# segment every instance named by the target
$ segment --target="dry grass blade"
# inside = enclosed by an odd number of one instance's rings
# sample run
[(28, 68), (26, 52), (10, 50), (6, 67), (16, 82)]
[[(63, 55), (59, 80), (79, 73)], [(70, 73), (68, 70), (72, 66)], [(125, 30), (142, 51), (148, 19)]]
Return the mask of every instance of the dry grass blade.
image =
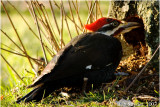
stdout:
[(41, 45), (43, 52), (46, 65), (47, 63), (48, 65), (48, 63), (45, 50), (43, 46), (42, 39), (39, 26), (37, 19), (37, 16), (36, 16), (34, 8), (32, 3), (31, 1), (31, 6), (35, 20), (37, 27), (37, 28), (39, 35)]
[[(9, 52), (15, 54), (19, 55), (27, 58), (28, 57), (32, 59), (33, 61), (37, 63), (35, 60), (38, 60), (36, 59), (31, 57), (27, 54), (23, 55), (17, 52), (19, 51), (16, 51), (16, 53), (14, 52), (12, 52), (8, 50), (1, 48), (1, 49)], [(22, 49), (8, 36), (2, 29), (1, 32), (8, 38), (9, 38), (10, 41), (14, 44), (24, 53)], [(14, 51), (16, 50), (12, 49), (6, 45), (2, 43), (0, 43), (6, 46), (12, 50), (14, 50)]]
[(64, 5), (62, 3), (62, 9), (64, 13), (64, 19), (66, 23), (67, 28), (70, 38), (71, 40), (72, 38), (71, 34), (68, 23), (66, 16), (65, 10), (64, 9)]
[(43, 8), (41, 7), (45, 7), (43, 5), (38, 3), (37, 1), (35, 4), (35, 6), (38, 6), (36, 7), (41, 9), (40, 10), (43, 16), (44, 17), (40, 19), (37, 17), (41, 23), (43, 27), (45, 30), (45, 32), (46, 30), (49, 36), (49, 39), (48, 39), (50, 42), (53, 47), (54, 45), (55, 50), (56, 48), (56, 54), (58, 50), (59, 52), (60, 48), (58, 41), (56, 40), (56, 36), (53, 35), (55, 35), (54, 30), (52, 33), (52, 30), (50, 26), (44, 11), (43, 12)]
[[(18, 40), (19, 40), (24, 51), (23, 50), (24, 54), (27, 54), (25, 55), (28, 56), (27, 52), (23, 44), (21, 39), (20, 38), (18, 33), (10, 17), (5, 7), (5, 6), (1, 0), (1, 3), (3, 7), (5, 12), (6, 12), (7, 16), (8, 17), (11, 24), (18, 38)], [(31, 61), (30, 61), (29, 57), (28, 57), (27, 56), (28, 60), (32, 68), (34, 69), (34, 68)]]
[[(54, 40), (52, 40), (54, 39), (49, 37), (51, 36), (45, 36), (47, 35), (51, 35), (49, 34), (53, 35), (51, 33), (46, 26), (47, 26), (43, 20), (40, 20), (37, 16), (38, 20), (43, 27), (46, 33), (47, 33), (46, 35), (42, 29), (40, 29), (40, 30), (46, 39), (47, 39), (51, 46), (55, 54), (56, 53), (58, 52), (60, 48), (59, 44), (56, 45)], [(57, 41), (57, 43), (58, 43), (58, 42)]]
[(8, 52), (13, 54), (21, 56), (26, 57), (26, 56), (20, 53), (11, 51), (3, 48), (0, 48), (0, 49)]
[[(35, 35), (36, 38), (40, 40), (38, 36), (37, 35), (30, 26), (21, 13), (17, 10), (15, 6), (8, 1), (7, 1), (18, 13), (26, 24), (31, 32)], [(50, 55), (53, 55), (53, 54), (50, 49), (47, 47), (46, 46), (42, 40), (43, 45), (45, 45), (46, 49), (49, 50), (50, 50)], [(7, 34), (3, 31), (1, 32), (5, 33), (5, 34), (14, 44), (14, 41), (10, 38), (8, 37), (10, 36), (6, 35)], [(27, 3), (28, 5), (28, 2)], [(21, 50), (22, 50), (22, 49), (21, 48)], [(52, 54), (51, 54), (51, 53), (52, 53)]]
[[(2, 50), (16, 55), (24, 57), (28, 57), (27, 56), (17, 52), (15, 52), (2, 48), (0, 48)], [(40, 65), (42, 64), (38, 63), (38, 61), (42, 61), (35, 58), (33, 58), (29, 56), (28, 56), (31, 60), (32, 59), (32, 62), (33, 60), (36, 64)]]
[(98, 10), (97, 5), (98, 7), (98, 1), (96, 1), (95, 12), (96, 17), (95, 15), (96, 21), (98, 17)]
[(46, 45), (45, 47), (47, 51), (50, 55), (52, 58), (55, 54), (51, 51), (53, 50), (49, 49)]
[(60, 36), (60, 32), (59, 28), (56, 17), (55, 16), (55, 15), (51, 1), (49, 1), (50, 6), (53, 18), (56, 25), (57, 30)]
[[(90, 16), (90, 23), (94, 22), (94, 11), (93, 11)], [(92, 1), (87, 1), (90, 2), (89, 13), (91, 11), (93, 3), (92, 5)]]
[(52, 26), (51, 22), (49, 18), (49, 16), (46, 9), (45, 10), (45, 6), (43, 6), (43, 8), (47, 17), (49, 23), (49, 27), (50, 27), (52, 32), (53, 32), (54, 37), (58, 45), (60, 45), (58, 43), (58, 39), (54, 30)]
[(125, 90), (124, 92), (127, 92), (129, 89), (136, 81), (147, 67), (148, 65), (151, 61), (155, 55), (158, 51), (160, 47), (160, 45), (159, 45), (151, 57), (149, 61), (138, 74), (130, 84)]
[[(32, 1), (31, 4), (32, 2), (31, 7), (32, 10), (32, 4), (34, 6), (36, 11), (37, 11), (39, 16), (42, 21), (43, 19), (43, 18), (41, 14), (43, 14), (41, 10), (41, 5), (40, 5), (36, 2)], [(33, 11), (33, 15), (34, 17), (34, 13)], [(38, 16), (37, 15), (37, 17), (38, 17)]]
[(85, 2), (87, 6), (87, 7), (89, 11), (89, 5), (87, 1), (88, 0), (85, 0)]
[(60, 6), (61, 18), (61, 23), (60, 36), (60, 45), (62, 49), (63, 41), (63, 6), (62, 8), (63, 3), (62, 0), (61, 1)]
[[(94, 9), (95, 3), (96, 5), (96, 0), (95, 1), (92, 7), (88, 16), (86, 24), (88, 24), (88, 22), (92, 13)], [(85, 29), (84, 27), (82, 34), (83, 32), (84, 34)]]
[(2, 54), (0, 54), (1, 56), (4, 60), (6, 62), (16, 75), (24, 84), (26, 84), (20, 76), (16, 71), (5, 58)]
[(1, 43), (1, 47), (4, 46), (13, 51), (17, 52), (17, 53), (19, 52), (14, 49), (10, 47), (3, 43)]
[(72, 0), (72, 2), (73, 6), (76, 11), (76, 13), (78, 17), (79, 22), (82, 28), (83, 28), (83, 25), (81, 19), (79, 15), (78, 6), (77, 8)]
[(4, 32), (1, 28), (1, 31), (11, 42), (23, 52), (23, 51), (12, 39), (8, 36), (6, 32)]
[(34, 16), (29, 2), (28, 1), (24, 1), (27, 3), (28, 9), (30, 13), (34, 20)]
[(43, 4), (39, 4), (38, 0), (37, 2), (36, 2), (40, 9), (42, 13), (44, 18), (44, 22), (46, 23), (46, 26), (49, 32), (50, 32), (50, 37), (53, 39), (55, 46), (56, 44), (56, 48), (58, 48), (59, 51), (59, 49), (58, 45), (59, 47), (58, 40), (56, 37), (56, 35), (51, 25), (51, 23), (49, 19), (49, 17), (44, 5)]
[(76, 24), (73, 14), (73, 13), (70, 1), (68, 0), (69, 5), (70, 13), (72, 17), (72, 19), (74, 23), (75, 28), (78, 36), (79, 34)]
[(99, 12), (101, 16), (102, 17), (103, 17), (102, 12), (100, 8), (99, 2), (98, 1), (97, 5)]
[[(82, 31), (83, 29), (76, 24), (68, 15), (66, 15), (68, 19), (76, 25), (78, 29)], [(59, 10), (60, 8), (60, 7), (54, 0), (55, 7), (56, 5)]]
[(18, 13), (26, 24), (31, 32), (37, 37), (35, 38), (38, 38), (39, 39), (35, 32), (33, 30), (28, 23), (20, 12), (16, 9), (14, 5), (13, 5), (8, 1), (7, 1)]
[[(39, 13), (40, 19), (37, 17), (40, 22), (43, 23), (44, 23), (43, 20), (43, 19), (38, 8), (36, 4), (33, 5), (36, 7), (36, 8), (38, 15)], [(28, 9), (34, 20), (34, 16), (32, 10), (32, 9), (29, 2), (28, 1), (24, 1), (27, 3), (28, 7)], [(47, 42), (51, 44), (50, 45), (52, 48), (53, 46), (51, 42), (45, 35), (46, 35), (40, 27), (40, 30), (49, 42)], [(48, 48), (46, 44), (45, 46), (45, 44), (42, 40), (42, 42), (46, 49), (47, 47)], [(57, 51), (53, 48), (54, 53), (57, 53)], [(39, 40), (40, 40), (38, 36), (36, 36)], [(47, 32), (48, 34), (49, 36), (49, 32)], [(49, 30), (44, 30), (47, 31)], [(44, 24), (44, 26), (45, 26), (45, 25)], [(47, 28), (46, 27), (46, 29), (47, 29)], [(47, 50), (48, 50), (49, 49), (47, 49)], [(53, 52), (52, 53), (53, 55)]]

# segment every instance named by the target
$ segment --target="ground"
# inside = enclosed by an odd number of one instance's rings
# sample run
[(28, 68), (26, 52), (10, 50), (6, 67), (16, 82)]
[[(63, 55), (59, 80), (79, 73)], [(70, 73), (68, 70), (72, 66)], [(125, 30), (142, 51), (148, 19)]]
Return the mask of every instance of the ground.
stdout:
[[(67, 87), (60, 89), (55, 92), (54, 92), (48, 97), (42, 100), (41, 102), (37, 103), (32, 103), (28, 104), (22, 103), (22, 105), (29, 106), (33, 105), (40, 106), (54, 106), (52, 105), (60, 106), (58, 105), (65, 106), (77, 106), (81, 107), (92, 106), (107, 106), (111, 105), (114, 106), (118, 104), (116, 102), (121, 100), (122, 99), (126, 99), (133, 102), (136, 105), (140, 104), (144, 106), (151, 104), (154, 105), (158, 105), (159, 87), (159, 75), (155, 68), (148, 66), (145, 70), (140, 77), (127, 92), (124, 92), (124, 91), (135, 77), (138, 74), (148, 61), (146, 56), (140, 56), (135, 53), (131, 55), (126, 59), (122, 61), (121, 61), (117, 69), (118, 72), (124, 72), (129, 73), (129, 76), (117, 76), (117, 79), (111, 83), (104, 84), (101, 86), (95, 89), (93, 85), (91, 89), (87, 91), (85, 95), (82, 95), (81, 91), (80, 89), (72, 88), (67, 88)], [(24, 86), (13, 88), (9, 94), (8, 92), (8, 96), (3, 97), (3, 99), (1, 95), (2, 104), (6, 105), (8, 97), (11, 97), (13, 94), (15, 98), (19, 98), (25, 95), (21, 92), (27, 93), (23, 90), (26, 90), (26, 86), (22, 85)], [(70, 95), (67, 98), (57, 93), (62, 91), (63, 89), (63, 92), (66, 92)], [(14, 105), (19, 106), (19, 103)]]
[[(26, 89), (26, 86), (32, 83), (35, 78), (32, 74), (27, 73), (26, 70), (31, 71), (31, 68), (28, 63), (28, 60), (24, 58), (18, 56), (18, 57), (2, 51), (2, 53), (7, 59), (14, 68), (23, 78), (26, 83), (25, 85), (19, 81), (7, 64), (2, 60), (2, 70), (3, 80), (0, 88), (2, 91), (0, 100), (2, 107), (10, 106), (19, 107), (27, 107), (36, 106), (40, 107), (44, 106), (46, 107), (61, 106), (77, 106), (81, 107), (92, 106), (116, 106), (119, 102), (124, 103), (125, 101), (130, 103), (132, 102), (136, 105), (146, 106), (147, 105), (158, 105), (159, 89), (159, 73), (155, 69), (155, 68), (149, 65), (138, 79), (129, 90), (125, 93), (124, 91), (128, 86), (137, 74), (138, 74), (148, 61), (149, 58), (146, 56), (137, 55), (134, 50), (130, 45), (125, 45), (126, 43), (121, 41), (123, 46), (123, 57), (117, 69), (118, 72), (124, 72), (129, 73), (129, 76), (117, 76), (117, 79), (111, 83), (105, 84), (99, 87), (91, 86), (91, 88), (86, 92), (86, 96), (81, 94), (81, 90), (74, 88), (65, 88), (57, 90), (57, 92), (53, 92), (50, 96), (37, 103), (31, 102), (33, 103), (23, 103), (19, 104), (13, 103), (19, 98), (20, 98), (32, 90), (30, 89)], [(24, 44), (29, 54), (34, 57), (43, 56), (41, 49), (40, 42), (35, 38), (34, 38), (32, 33), (28, 31), (28, 28), (24, 22), (14, 10), (13, 12), (13, 8), (7, 8), (11, 11), (8, 10), (19, 34), (20, 34)], [(17, 43), (19, 43), (13, 32), (14, 32), (6, 15), (2, 10), (2, 29)], [(34, 21), (30, 15), (29, 11), (25, 11), (22, 15), (23, 15), (31, 27), (36, 31), (37, 31)], [(17, 48), (10, 42), (3, 34), (1, 38), (3, 43), (12, 48), (17, 50)], [(68, 93), (70, 97), (67, 99), (58, 94), (62, 90)], [(85, 24), (87, 16), (82, 16), (84, 13), (88, 14), (88, 12), (80, 9), (82, 13), (81, 17)], [(108, 10), (105, 3), (100, 3), (104, 5), (103, 8), (102, 5), (104, 15), (105, 16)], [(66, 43), (71, 40), (66, 36), (65, 35), (64, 39)], [(64, 31), (64, 34), (68, 36), (68, 31)], [(56, 13), (56, 16), (59, 16), (59, 9)], [(61, 18), (57, 17), (59, 23)], [(6, 48), (3, 44), (1, 48)], [(52, 15), (50, 14), (50, 18), (52, 19)], [(76, 32), (72, 35), (76, 36)], [(19, 10), (23, 9), (21, 6)], [(48, 54), (49, 59), (51, 59)], [(109, 6), (109, 3), (106, 5)], [(66, 27), (63, 29), (67, 29)], [(74, 25), (70, 24), (72, 26)], [(7, 77), (9, 78), (4, 78)]]

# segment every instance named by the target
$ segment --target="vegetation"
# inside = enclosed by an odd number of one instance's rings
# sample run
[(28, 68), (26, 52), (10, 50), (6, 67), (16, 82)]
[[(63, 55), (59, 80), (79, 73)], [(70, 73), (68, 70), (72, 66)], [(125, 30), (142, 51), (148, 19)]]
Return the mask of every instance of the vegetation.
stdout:
[[(38, 59), (38, 57), (44, 57), (43, 50), (41, 46), (41, 42), (38, 37), (39, 37), (36, 22), (36, 17), (33, 18), (34, 14), (37, 15), (38, 23), (40, 27), (40, 32), (42, 36), (42, 40), (46, 46), (45, 49), (47, 59), (49, 62), (54, 55), (56, 50), (52, 49), (57, 47), (51, 47), (56, 43), (51, 43), (50, 36), (53, 34), (59, 44), (64, 41), (63, 45), (69, 42), (71, 38), (81, 33), (83, 29), (83, 25), (87, 22), (87, 20), (91, 22), (99, 17), (102, 17), (102, 13), (106, 13), (103, 15), (106, 16), (107, 14), (109, 2), (90, 2), (86, 1), (80, 2), (70, 2), (71, 9), (69, 7), (69, 3), (64, 1), (63, 5), (59, 2), (51, 2), (56, 20), (58, 24), (57, 28), (52, 12), (52, 8), (50, 6), (50, 2), (44, 2), (44, 7), (38, 2), (31, 2), (33, 3), (27, 2), (21, 1), (23, 2), (3, 2), (1, 7), (2, 11), (2, 16), (1, 41), (2, 39), (1, 46), (2, 63), (1, 80), (1, 93), (2, 105), (7, 106), (29, 106), (36, 105), (40, 106), (45, 104), (45, 106), (49, 106), (47, 100), (47, 99), (37, 104), (33, 103), (28, 105), (29, 104), (23, 104), (21, 105), (12, 103), (18, 98), (22, 96), (29, 92), (32, 89), (26, 89), (27, 85), (31, 84), (35, 77), (32, 67), (29, 62), (30, 59), (35, 69), (37, 65), (33, 60), (23, 56), (28, 55), (33, 58)], [(48, 27), (42, 23), (49, 23), (49, 26), (52, 31), (49, 34), (46, 28)], [(62, 36), (58, 30), (62, 29), (61, 33), (63, 33), (63, 37), (61, 39), (61, 35)], [(90, 14), (90, 10), (94, 7), (94, 11)], [(107, 7), (104, 9), (100, 11), (100, 7)], [(66, 19), (68, 24), (69, 28), (68, 30), (66, 23)], [(87, 97), (88, 100), (92, 99), (92, 97)], [(60, 6), (64, 6), (64, 11)], [(32, 10), (32, 6), (34, 7), (34, 11)], [(95, 95), (93, 99), (97, 99)], [(56, 52), (60, 50), (57, 48)], [(62, 16), (64, 21), (61, 20)], [(70, 31), (71, 35), (67, 32)], [(27, 8), (27, 4), (29, 7), (31, 8)], [(74, 18), (75, 22), (72, 22)], [(61, 26), (63, 23), (63, 29)], [(89, 13), (90, 17), (88, 19)], [(74, 27), (77, 25), (79, 27)], [(16, 76), (15, 72), (18, 74)], [(19, 75), (20, 79), (17, 77)], [(14, 29), (15, 26), (16, 32)], [(17, 30), (18, 36), (16, 33)], [(82, 100), (81, 102), (83, 102), (83, 98)], [(6, 60), (8, 63), (7, 65)], [(13, 23), (13, 27), (12, 24), (10, 24)]]
[[(1, 20), (1, 60), (2, 58), (1, 67), (2, 65), (0, 81), (1, 79), (1, 88), (0, 86), (1, 94), (1, 106), (27, 107), (34, 106), (39, 107), (43, 106), (47, 107), (56, 106), (107, 106), (115, 106), (117, 101), (124, 97), (129, 100), (133, 98), (135, 93), (139, 94), (151, 81), (147, 81), (146, 82), (147, 78), (143, 79), (146, 81), (141, 81), (132, 88), (129, 94), (123, 92), (127, 85), (126, 85), (129, 78), (118, 77), (117, 80), (111, 83), (107, 84), (102, 88), (94, 89), (88, 91), (85, 96), (79, 93), (74, 92), (74, 88), (72, 93), (69, 92), (70, 98), (68, 99), (62, 97), (58, 94), (54, 93), (45, 99), (40, 102), (36, 103), (35, 102), (18, 104), (14, 103), (16, 99), (21, 97), (31, 91), (31, 89), (26, 89), (26, 86), (32, 83), (35, 78), (36, 78), (35, 71), (42, 71), (44, 62), (39, 59), (41, 57), (45, 58), (46, 56), (47, 62), (44, 63), (49, 62), (56, 53), (75, 36), (87, 31), (83, 30), (83, 25), (92, 22), (97, 19), (103, 16), (106, 17), (107, 15), (109, 3), (108, 1), (69, 1), (71, 2), (66, 1), (60, 2), (61, 1), (43, 2), (33, 2), (17, 1), (11, 2), (5, 1), (7, 2), (2, 2), (1, 11), (2, 9)], [(121, 62), (117, 70), (122, 72), (124, 71), (131, 72), (135, 70), (140, 71), (148, 61), (146, 59), (133, 54), (127, 59)], [(151, 93), (155, 95), (155, 96), (159, 96), (157, 86), (145, 92), (147, 93)], [(143, 104), (140, 106), (149, 105), (147, 101), (143, 103), (136, 99), (134, 101), (135, 104)], [(149, 71), (156, 72), (153, 67), (146, 70), (147, 74)], [(155, 77), (151, 79), (156, 79), (155, 84), (159, 83), (156, 75)], [(135, 89), (140, 90), (136, 93)], [(10, 24), (13, 22), (14, 25)], [(141, 67), (138, 66), (141, 65)]]

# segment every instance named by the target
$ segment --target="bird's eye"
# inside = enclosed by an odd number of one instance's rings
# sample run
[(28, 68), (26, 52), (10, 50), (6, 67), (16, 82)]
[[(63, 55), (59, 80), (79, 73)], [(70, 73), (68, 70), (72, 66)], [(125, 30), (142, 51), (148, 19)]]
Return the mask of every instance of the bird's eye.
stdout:
[(119, 22), (115, 21), (114, 20), (111, 24), (114, 26), (118, 26), (119, 24)]
[(107, 21), (107, 22), (111, 22), (113, 19), (108, 18)]

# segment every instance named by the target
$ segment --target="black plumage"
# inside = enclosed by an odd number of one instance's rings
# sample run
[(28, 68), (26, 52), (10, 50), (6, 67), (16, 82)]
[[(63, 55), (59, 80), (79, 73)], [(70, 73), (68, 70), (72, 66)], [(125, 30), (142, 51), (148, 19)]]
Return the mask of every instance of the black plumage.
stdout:
[[(28, 86), (30, 87), (34, 87), (33, 91), (32, 91), (21, 99), (17, 100), (17, 103), (25, 99), (25, 103), (33, 100), (37, 101), (41, 101), (42, 97), (46, 97), (55, 90), (62, 87), (71, 87), (69, 86), (76, 87), (82, 87), (83, 83), (83, 79), (84, 77), (88, 78), (88, 80), (87, 84), (94, 84), (105, 83), (114, 80), (115, 78), (114, 72), (118, 65), (121, 59), (122, 53), (122, 49), (121, 44), (118, 39), (115, 38), (111, 36), (108, 36), (104, 34), (96, 32), (92, 32), (94, 33), (86, 33), (78, 36), (71, 40), (51, 61), (46, 67), (42, 73), (35, 81), (32, 85)], [(86, 67), (90, 66), (90, 68)]]
[(113, 37), (114, 36), (131, 31), (133, 29), (138, 28), (141, 24), (134, 22), (123, 23), (120, 21), (115, 19), (109, 18), (104, 18), (104, 17), (99, 19), (93, 23), (85, 26), (86, 29), (94, 31), (95, 32), (89, 33), (85, 33), (78, 36), (74, 38), (60, 51), (57, 54), (44, 69), (41, 74), (34, 82), (34, 83), (27, 87), (29, 87), (29, 88), (33, 87), (34, 88), (30, 93), (15, 102), (19, 103), (23, 100), (25, 100), (25, 102), (33, 101), (40, 101), (41, 99), (46, 97), (55, 90), (56, 90), (63, 87), (77, 87), (82, 88), (82, 86), (84, 82), (84, 78), (88, 78), (87, 84), (99, 84), (109, 82), (115, 79), (114, 71), (115, 71), (121, 59), (122, 55), (122, 48), (121, 44), (119, 40)]

